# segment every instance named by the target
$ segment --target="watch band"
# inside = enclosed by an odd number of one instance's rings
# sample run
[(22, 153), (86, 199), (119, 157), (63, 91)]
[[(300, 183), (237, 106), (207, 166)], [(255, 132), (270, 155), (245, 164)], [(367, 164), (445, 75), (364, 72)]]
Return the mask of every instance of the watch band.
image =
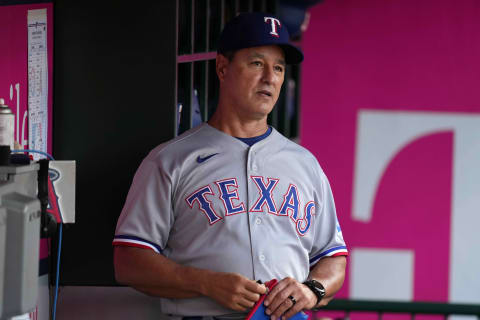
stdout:
[(316, 308), (320, 302), (326, 294), (325, 288), (324, 287), (319, 281), (312, 279), (311, 279), (304, 282), (302, 283), (305, 285), (314, 293), (317, 298), (317, 302), (312, 310), (316, 311)]

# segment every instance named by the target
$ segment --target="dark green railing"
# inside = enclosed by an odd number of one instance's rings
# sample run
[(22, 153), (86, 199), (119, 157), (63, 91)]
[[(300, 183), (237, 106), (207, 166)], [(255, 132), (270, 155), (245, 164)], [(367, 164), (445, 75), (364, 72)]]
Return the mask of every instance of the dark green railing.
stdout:
[[(343, 311), (345, 314), (342, 319), (350, 319), (350, 312), (377, 312), (379, 320), (382, 319), (383, 314), (399, 313), (411, 315), (411, 319), (415, 319), (415, 316), (419, 314), (440, 315), (446, 319), (451, 315), (468, 315), (475, 316), (480, 320), (480, 304), (476, 305), (470, 304), (435, 303), (436, 302), (402, 302), (361, 300), (335, 299), (328, 304), (323, 310), (339, 311)], [(314, 313), (314, 318), (320, 317), (322, 312), (321, 311)]]

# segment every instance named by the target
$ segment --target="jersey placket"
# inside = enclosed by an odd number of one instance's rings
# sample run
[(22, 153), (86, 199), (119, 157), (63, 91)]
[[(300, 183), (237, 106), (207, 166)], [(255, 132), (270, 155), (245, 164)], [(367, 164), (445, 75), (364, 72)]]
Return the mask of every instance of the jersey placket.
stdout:
[(248, 205), (249, 210), (248, 214), (250, 234), (250, 238), (252, 253), (252, 262), (254, 279), (265, 281), (270, 280), (267, 272), (268, 268), (269, 258), (267, 252), (263, 252), (260, 245), (262, 241), (266, 241), (265, 237), (266, 237), (264, 226), (265, 220), (265, 212), (256, 212), (253, 208), (261, 196), (259, 189), (255, 182), (254, 178), (263, 178), (261, 163), (260, 162), (261, 158), (258, 148), (261, 143), (260, 143), (250, 147), (247, 160), (247, 171)]

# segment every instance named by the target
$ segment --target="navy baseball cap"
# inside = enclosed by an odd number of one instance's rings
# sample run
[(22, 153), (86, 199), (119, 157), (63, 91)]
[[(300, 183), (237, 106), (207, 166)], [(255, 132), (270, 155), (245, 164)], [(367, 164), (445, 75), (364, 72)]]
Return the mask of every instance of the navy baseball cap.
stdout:
[(288, 64), (297, 64), (303, 61), (303, 55), (302, 51), (290, 43), (288, 30), (279, 19), (272, 15), (259, 12), (253, 12), (251, 13), (241, 13), (226, 24), (220, 36), (217, 52), (221, 54), (230, 51), (253, 47), (261, 46), (276, 45), (282, 48), (285, 54), (285, 62)]

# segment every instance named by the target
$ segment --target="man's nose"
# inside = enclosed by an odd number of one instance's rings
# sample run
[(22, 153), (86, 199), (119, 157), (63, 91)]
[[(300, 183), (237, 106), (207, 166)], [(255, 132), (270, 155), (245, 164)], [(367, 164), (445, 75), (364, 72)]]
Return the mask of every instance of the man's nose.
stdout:
[(263, 82), (268, 83), (270, 84), (274, 82), (277, 75), (275, 73), (273, 69), (273, 67), (265, 67), (263, 70), (262, 78)]

